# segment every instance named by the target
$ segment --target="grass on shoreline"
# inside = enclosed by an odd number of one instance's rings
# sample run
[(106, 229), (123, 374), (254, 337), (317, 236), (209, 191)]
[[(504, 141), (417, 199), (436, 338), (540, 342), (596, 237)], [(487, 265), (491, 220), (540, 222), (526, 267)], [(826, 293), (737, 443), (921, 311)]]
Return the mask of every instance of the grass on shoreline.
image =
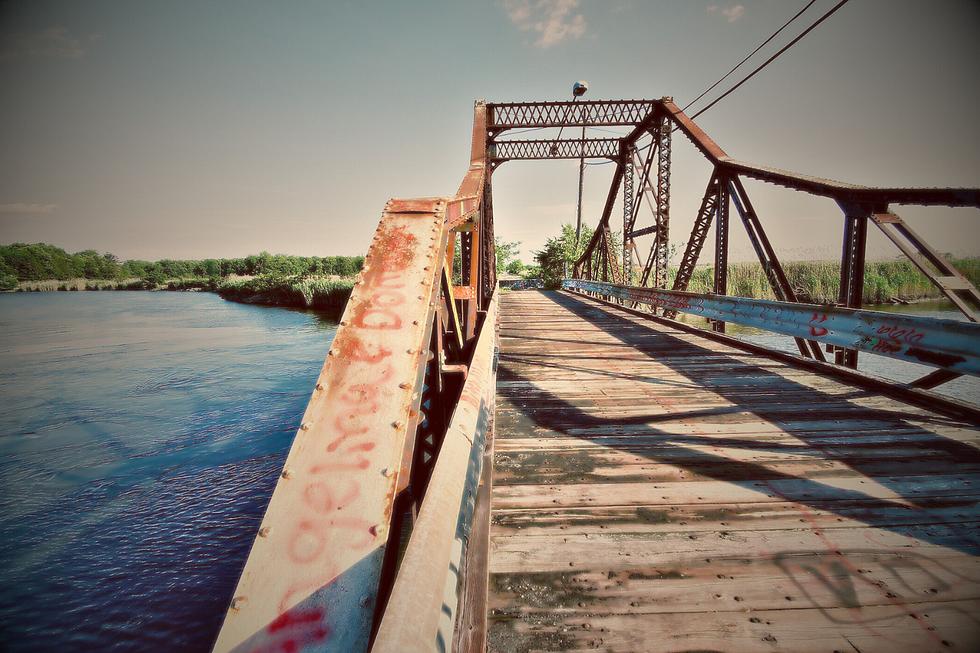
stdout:
[(318, 277), (314, 276), (282, 277), (263, 275), (247, 279), (230, 279), (222, 282), (216, 287), (216, 292), (225, 299), (247, 303), (306, 308), (335, 311), (342, 310), (354, 287), (354, 277)]
[(354, 278), (334, 275), (324, 276), (282, 276), (278, 275), (234, 276), (223, 278), (207, 277), (171, 279), (158, 284), (139, 279), (113, 280), (97, 280), (81, 278), (62, 280), (21, 281), (15, 292), (83, 291), (144, 290), (175, 291), (198, 291), (215, 292), (225, 299), (243, 303), (271, 305), (334, 311), (342, 310), (353, 288)]
[[(338, 311), (342, 309), (353, 288), (354, 278), (335, 275), (292, 275), (265, 274), (256, 276), (201, 277), (170, 279), (157, 283), (144, 279), (103, 280), (79, 278), (64, 280), (20, 281), (16, 291), (170, 290), (177, 291), (197, 290), (215, 292), (226, 299), (239, 302)], [(941, 294), (911, 262), (900, 260), (867, 262), (865, 274), (865, 304), (884, 304), (895, 300), (906, 301), (940, 298)], [(828, 261), (800, 261), (784, 263), (786, 275), (801, 301), (816, 303), (836, 303), (839, 284), (839, 264)], [(732, 295), (766, 299), (774, 298), (763, 270), (758, 263), (736, 263), (729, 266), (729, 291)], [(711, 292), (713, 267), (700, 265), (694, 272), (688, 289), (693, 292)], [(980, 285), (980, 256), (951, 261), (975, 285)]]
[[(902, 260), (868, 261), (865, 270), (864, 299), (866, 304), (884, 304), (895, 300), (910, 301), (943, 297), (939, 291), (911, 262)], [(788, 280), (801, 301), (822, 304), (836, 303), (838, 296), (840, 267), (836, 261), (795, 261), (783, 263)], [(728, 270), (728, 292), (733, 295), (764, 299), (776, 299), (760, 263), (730, 263)], [(695, 268), (688, 290), (692, 292), (704, 293), (712, 291), (713, 265)], [(953, 265), (975, 285), (980, 285), (980, 257), (952, 259)]]

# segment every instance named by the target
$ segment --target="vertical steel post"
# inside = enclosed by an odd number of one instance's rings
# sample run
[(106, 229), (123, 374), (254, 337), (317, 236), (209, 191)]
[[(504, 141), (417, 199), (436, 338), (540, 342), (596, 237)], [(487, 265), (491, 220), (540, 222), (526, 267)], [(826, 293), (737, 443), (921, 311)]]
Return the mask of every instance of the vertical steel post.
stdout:
[(623, 282), (627, 285), (632, 285), (633, 280), (632, 257), (631, 251), (635, 245), (632, 238), (634, 206), (634, 177), (633, 154), (635, 147), (631, 145), (627, 149), (623, 183), (623, 243)]
[(584, 179), (584, 171), (585, 137), (586, 129), (583, 125), (582, 132), (580, 150), (581, 155), (580, 159), (578, 191), (577, 214), (575, 242), (576, 253), (578, 248), (582, 223), (582, 206)]
[[(717, 193), (716, 212), (717, 216), (715, 228), (716, 233), (713, 292), (717, 295), (727, 295), (727, 273), (729, 246), (729, 198), (730, 194), (727, 174), (720, 173)], [(721, 321), (715, 321), (711, 323), (713, 331), (725, 333), (725, 323)]]
[[(869, 217), (872, 212), (868, 206), (846, 203), (840, 203), (845, 216), (844, 235), (842, 248), (839, 304), (849, 308), (861, 308), (863, 303), (863, 293), (865, 265), (867, 226)], [(857, 368), (858, 350), (846, 349), (837, 351), (835, 357), (836, 362), (850, 368)]]
[(654, 277), (654, 288), (666, 288), (667, 283), (669, 256), (669, 225), (670, 183), (671, 149), (671, 124), (669, 119), (665, 114), (660, 120), (659, 136), (657, 182), (657, 211), (656, 222), (657, 228), (655, 245), (657, 248)]

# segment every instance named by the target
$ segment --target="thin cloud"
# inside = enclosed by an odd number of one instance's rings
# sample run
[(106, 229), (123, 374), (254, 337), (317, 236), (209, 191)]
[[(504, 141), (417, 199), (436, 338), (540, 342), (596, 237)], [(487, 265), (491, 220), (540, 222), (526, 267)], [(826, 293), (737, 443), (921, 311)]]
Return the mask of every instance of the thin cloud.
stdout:
[(582, 14), (576, 11), (580, 0), (504, 0), (503, 5), (508, 17), (515, 26), (522, 31), (533, 33), (536, 37), (533, 43), (535, 47), (546, 49), (567, 40), (581, 38), (587, 30), (587, 24)]
[(0, 61), (4, 61), (27, 58), (49, 58), (78, 59), (85, 56), (91, 43), (101, 37), (95, 33), (84, 37), (77, 37), (70, 34), (66, 27), (58, 26), (52, 26), (36, 32), (8, 34), (0, 37)]
[(53, 213), (57, 208), (57, 204), (21, 203), (9, 203), (7, 204), (0, 204), (0, 214), (9, 215), (41, 215)]
[(727, 22), (733, 23), (742, 18), (745, 12), (745, 7), (741, 3), (726, 7), (722, 7), (718, 5), (709, 5), (707, 8), (707, 13), (712, 14), (719, 15), (727, 19)]

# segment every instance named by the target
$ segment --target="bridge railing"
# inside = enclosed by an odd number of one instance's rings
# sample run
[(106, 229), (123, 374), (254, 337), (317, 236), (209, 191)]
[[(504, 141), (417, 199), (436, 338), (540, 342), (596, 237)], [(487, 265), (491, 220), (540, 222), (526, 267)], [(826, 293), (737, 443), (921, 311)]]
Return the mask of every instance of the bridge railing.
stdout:
[(879, 311), (850, 309), (832, 306), (774, 301), (625, 286), (601, 282), (573, 279), (562, 282), (565, 289), (594, 294), (618, 300), (628, 304), (639, 304), (767, 330), (772, 332), (843, 348), (859, 350), (905, 361), (932, 366), (955, 373), (980, 376), (980, 325), (968, 322), (897, 314)]
[[(386, 625), (376, 650), (410, 650), (391, 645), (390, 630), (419, 618), (415, 609), (406, 614), (405, 589), (386, 611), (392, 587), (439, 588), (439, 599), (412, 637), (433, 650), (453, 632), (443, 613), (468, 542), (468, 527), (491, 422), (496, 314), (492, 206), (486, 171), (486, 106), (476, 103), (470, 166), (455, 196), (389, 200), (384, 211), (244, 567), (213, 650), (218, 651), (367, 651), (381, 623)], [(456, 604), (446, 606), (455, 615)]]
[[(891, 204), (942, 205), (956, 207), (980, 207), (980, 188), (875, 188), (840, 182), (742, 162), (730, 157), (668, 97), (652, 103), (649, 111), (630, 133), (620, 139), (618, 156), (608, 156), (616, 165), (604, 208), (592, 237), (574, 267), (573, 278), (664, 291), (686, 291), (713, 225), (715, 237), (712, 271), (712, 296), (728, 296), (728, 265), (731, 205), (742, 224), (778, 302), (799, 302), (741, 179), (745, 177), (768, 182), (796, 191), (834, 199), (844, 213), (840, 280), (837, 307), (861, 310), (863, 303), (866, 239), (869, 222), (879, 228), (971, 323), (978, 320), (980, 294), (971, 282), (931, 246), (890, 208)], [(713, 167), (681, 261), (671, 283), (669, 279), (669, 230), (672, 133), (678, 131), (685, 135)], [(850, 340), (823, 343), (839, 365), (856, 369), (858, 352), (867, 349)], [(793, 332), (801, 356), (824, 362), (825, 356), (819, 340), (806, 330)], [(915, 387), (930, 388), (961, 375), (961, 370), (937, 365), (942, 369), (913, 382)], [(621, 188), (623, 212), (622, 251), (620, 256), (611, 225), (612, 211)], [(678, 309), (665, 302), (647, 303), (651, 310), (672, 318)], [(637, 225), (643, 198), (653, 217), (653, 225), (641, 228)], [(725, 333), (725, 311), (708, 316), (713, 331)], [(642, 257), (637, 242), (642, 236), (653, 236), (648, 255)], [(754, 325), (767, 328), (773, 325), (766, 319)], [(510, 143), (507, 151), (520, 152), (516, 143)]]

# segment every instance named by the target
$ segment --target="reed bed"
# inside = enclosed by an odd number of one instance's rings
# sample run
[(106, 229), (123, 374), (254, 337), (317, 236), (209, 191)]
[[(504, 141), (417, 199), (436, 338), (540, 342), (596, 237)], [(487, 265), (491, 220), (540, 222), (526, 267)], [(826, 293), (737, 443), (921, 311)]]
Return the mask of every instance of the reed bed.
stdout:
[[(867, 261), (865, 270), (864, 299), (866, 304), (881, 304), (898, 301), (902, 302), (942, 297), (941, 293), (911, 262), (899, 260), (884, 261)], [(784, 263), (785, 274), (800, 300), (816, 303), (835, 303), (838, 298), (840, 268), (839, 263), (826, 261), (800, 261)], [(759, 263), (735, 263), (728, 266), (728, 288), (730, 295), (775, 300), (767, 277)], [(714, 266), (699, 266), (694, 272), (688, 289), (693, 292), (712, 292)], [(975, 285), (980, 285), (980, 257), (952, 260), (953, 264)], [(677, 273), (675, 267), (671, 272), (671, 276)]]
[(225, 299), (247, 303), (297, 307), (333, 311), (342, 310), (354, 287), (354, 279), (349, 277), (321, 276), (282, 277), (269, 275), (262, 275), (249, 279), (231, 279), (221, 282), (217, 288), (217, 293)]

